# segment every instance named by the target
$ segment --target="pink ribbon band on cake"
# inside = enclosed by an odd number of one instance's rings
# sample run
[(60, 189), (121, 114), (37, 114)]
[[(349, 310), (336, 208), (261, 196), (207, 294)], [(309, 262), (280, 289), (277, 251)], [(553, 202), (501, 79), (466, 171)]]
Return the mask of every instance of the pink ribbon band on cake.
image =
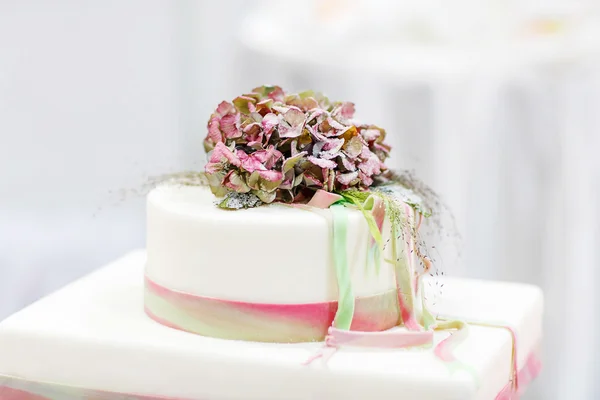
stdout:
[(6, 376), (0, 375), (0, 399), (5, 400), (201, 400), (199, 399), (184, 399), (180, 397), (169, 397), (153, 395), (105, 391), (46, 382), (32, 381), (10, 376)]
[(517, 400), (527, 387), (539, 374), (542, 368), (542, 363), (533, 351), (528, 357), (523, 367), (518, 372), (515, 377), (519, 383), (519, 388), (514, 388), (514, 381), (507, 383), (500, 393), (496, 396), (495, 400)]
[[(31, 381), (15, 377), (0, 375), (0, 399), (5, 400), (81, 400), (85, 399), (102, 400), (185, 400), (185, 399), (143, 394), (121, 393), (95, 390), (52, 383)], [(507, 383), (505, 387), (496, 395), (496, 400), (514, 400), (521, 394), (529, 383), (539, 374), (541, 367), (538, 357), (532, 351), (523, 367), (519, 370), (518, 375), (521, 385), (518, 392), (514, 392), (511, 382)], [(186, 399), (188, 400), (201, 400), (199, 399)]]
[[(335, 317), (338, 306), (338, 301), (300, 304), (273, 304), (232, 301), (194, 295), (173, 290), (160, 285), (146, 277), (145, 282), (145, 310), (148, 316), (163, 325), (204, 336), (226, 339), (266, 342), (289, 343), (324, 341)], [(398, 307), (398, 292), (394, 289), (377, 295), (355, 298), (355, 308), (350, 331), (378, 332), (387, 330), (399, 324), (400, 313)]]
[(347, 345), (357, 347), (384, 348), (385, 349), (404, 348), (431, 345), (433, 342), (433, 331), (410, 331), (390, 330), (382, 332), (361, 332), (341, 330), (331, 327), (327, 339), (327, 346), (337, 347)]

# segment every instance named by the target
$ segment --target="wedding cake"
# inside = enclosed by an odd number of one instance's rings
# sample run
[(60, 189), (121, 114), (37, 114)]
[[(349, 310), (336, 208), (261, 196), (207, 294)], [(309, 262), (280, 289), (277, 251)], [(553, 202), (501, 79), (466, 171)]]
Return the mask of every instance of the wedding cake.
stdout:
[(317, 92), (287, 94), (277, 86), (262, 86), (229, 102), (221, 102), (209, 120), (205, 146), (209, 159), (204, 171), (175, 174), (150, 192), (147, 201), (147, 249), (132, 254), (21, 311), (0, 324), (0, 399), (335, 399), (394, 398), (423, 399), (515, 399), (539, 371), (538, 349), (541, 336), (542, 296), (538, 288), (524, 285), (447, 278), (436, 266), (419, 231), (441, 203), (433, 191), (408, 174), (391, 172), (384, 163), (390, 152), (383, 128), (355, 120), (353, 103), (333, 102)]

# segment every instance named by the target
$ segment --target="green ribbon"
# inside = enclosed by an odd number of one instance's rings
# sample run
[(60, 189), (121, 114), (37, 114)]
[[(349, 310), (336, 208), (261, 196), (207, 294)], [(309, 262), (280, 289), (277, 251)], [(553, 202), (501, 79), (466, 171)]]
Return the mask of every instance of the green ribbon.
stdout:
[(340, 204), (334, 204), (330, 207), (333, 217), (333, 255), (338, 287), (338, 308), (335, 316), (334, 323), (335, 328), (342, 330), (349, 330), (352, 322), (355, 305), (349, 270), (347, 254), (347, 230), (348, 212), (344, 205)]

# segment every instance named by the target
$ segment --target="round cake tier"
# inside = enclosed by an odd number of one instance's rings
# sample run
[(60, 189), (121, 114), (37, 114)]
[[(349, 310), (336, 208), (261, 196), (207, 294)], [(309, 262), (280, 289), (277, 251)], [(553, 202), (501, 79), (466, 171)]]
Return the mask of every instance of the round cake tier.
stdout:
[[(308, 210), (280, 204), (275, 204), (246, 210), (228, 211), (215, 206), (215, 198), (208, 188), (172, 185), (164, 185), (153, 190), (148, 197), (147, 220), (147, 258), (146, 277), (154, 283), (170, 290), (186, 294), (229, 301), (270, 304), (299, 304), (332, 302), (338, 300), (338, 289), (333, 258), (331, 210)], [(373, 248), (368, 226), (361, 212), (357, 210), (348, 210), (347, 254), (353, 292), (356, 297), (366, 297), (380, 295), (396, 288), (393, 268), (382, 260), (378, 269), (373, 260)]]

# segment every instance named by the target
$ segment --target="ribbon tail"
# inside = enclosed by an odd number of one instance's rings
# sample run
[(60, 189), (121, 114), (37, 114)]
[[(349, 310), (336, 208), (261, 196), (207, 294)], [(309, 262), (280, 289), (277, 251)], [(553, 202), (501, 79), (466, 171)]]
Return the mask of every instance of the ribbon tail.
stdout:
[(454, 354), (454, 350), (468, 337), (468, 326), (465, 322), (459, 321), (441, 321), (435, 326), (435, 330), (448, 330), (452, 329), (456, 332), (451, 333), (450, 336), (441, 341), (436, 347), (434, 351), (437, 357), (446, 362), (451, 362), (458, 361)]
[(397, 246), (398, 246), (398, 232), (395, 226), (392, 226), (392, 238), (391, 242), (392, 246), (392, 258), (391, 263), (393, 264), (396, 281), (396, 285), (398, 290), (398, 301), (402, 322), (407, 329), (415, 331), (422, 330), (415, 318), (414, 313), (413, 297), (411, 279), (408, 267), (402, 261), (402, 257), (399, 257)]
[(334, 326), (339, 329), (345, 330), (349, 330), (351, 326), (354, 312), (354, 296), (351, 283), (347, 257), (347, 211), (344, 205), (335, 204), (330, 207), (333, 217), (333, 252), (338, 288), (338, 308), (335, 315), (334, 322)]
[(432, 345), (433, 341), (433, 331), (416, 331), (394, 330), (379, 332), (364, 332), (340, 330), (333, 327), (329, 329), (329, 334), (327, 338), (328, 345), (336, 347), (343, 345), (359, 347), (393, 349)]

